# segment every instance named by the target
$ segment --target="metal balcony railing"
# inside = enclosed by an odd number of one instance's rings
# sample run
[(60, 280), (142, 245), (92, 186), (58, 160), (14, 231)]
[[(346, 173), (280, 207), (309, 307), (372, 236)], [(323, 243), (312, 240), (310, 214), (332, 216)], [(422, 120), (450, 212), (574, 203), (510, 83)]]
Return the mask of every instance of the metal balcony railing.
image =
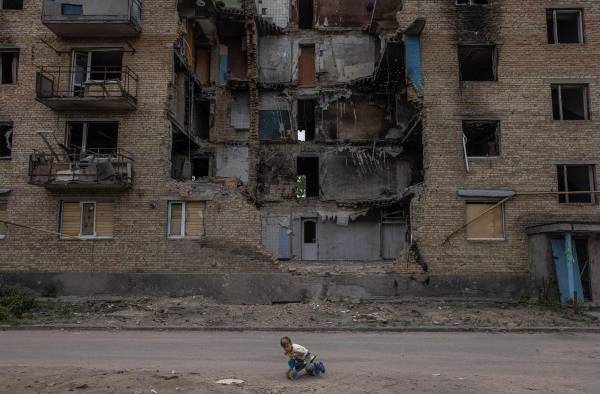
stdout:
[(133, 159), (131, 153), (122, 149), (94, 149), (66, 154), (60, 154), (40, 152), (36, 151), (30, 155), (29, 168), (30, 184), (42, 185), (50, 188), (54, 185), (104, 186), (108, 188), (114, 187), (123, 188), (131, 186), (133, 182)]
[(38, 99), (65, 98), (127, 98), (137, 101), (138, 75), (126, 66), (98, 66), (90, 67), (68, 66), (45, 66), (38, 69), (37, 76), (36, 91)]

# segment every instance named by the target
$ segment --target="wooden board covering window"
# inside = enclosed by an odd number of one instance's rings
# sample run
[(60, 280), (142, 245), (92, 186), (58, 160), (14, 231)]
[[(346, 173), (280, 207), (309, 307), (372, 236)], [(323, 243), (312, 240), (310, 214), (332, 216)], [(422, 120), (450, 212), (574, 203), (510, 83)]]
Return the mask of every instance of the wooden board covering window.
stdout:
[[(2, 202), (0, 202), (0, 220), (6, 220), (7, 216), (6, 214), (7, 210), (7, 204)], [(2, 237), (6, 235), (7, 231), (7, 227), (5, 223), (1, 222), (0, 223), (0, 237)]]
[(113, 237), (113, 203), (96, 203), (96, 237)]
[(186, 236), (204, 236), (204, 216), (205, 202), (187, 202), (186, 205)]
[[(466, 230), (468, 239), (504, 239), (504, 234), (503, 215), (502, 206), (500, 205), (480, 217), (472, 223), (468, 225)], [(468, 203), (466, 207), (467, 211), (467, 223), (474, 219), (482, 213), (496, 204), (492, 203)]]
[(300, 55), (298, 64), (299, 84), (302, 86), (310, 86), (315, 85), (315, 76), (316, 72), (315, 65), (315, 46), (300, 46)]
[(80, 232), (81, 216), (81, 212), (80, 203), (78, 202), (70, 203), (64, 202), (62, 203), (61, 218), (61, 224), (60, 233), (68, 236), (75, 237), (79, 237)]

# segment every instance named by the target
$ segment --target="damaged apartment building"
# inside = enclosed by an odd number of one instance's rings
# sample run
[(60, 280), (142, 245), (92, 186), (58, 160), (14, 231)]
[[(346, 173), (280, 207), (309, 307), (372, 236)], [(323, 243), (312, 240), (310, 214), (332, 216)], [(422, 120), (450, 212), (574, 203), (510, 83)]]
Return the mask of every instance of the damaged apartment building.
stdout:
[(20, 280), (34, 287), (57, 282), (65, 293), (148, 291), (197, 292), (225, 300), (289, 301), (316, 294), (366, 296), (465, 294), (597, 301), (600, 297), (600, 217), (597, 203), (599, 78), (594, 50), (600, 39), (600, 15), (594, 1), (432, 0), (68, 0), (0, 0), (0, 220), (0, 280)]

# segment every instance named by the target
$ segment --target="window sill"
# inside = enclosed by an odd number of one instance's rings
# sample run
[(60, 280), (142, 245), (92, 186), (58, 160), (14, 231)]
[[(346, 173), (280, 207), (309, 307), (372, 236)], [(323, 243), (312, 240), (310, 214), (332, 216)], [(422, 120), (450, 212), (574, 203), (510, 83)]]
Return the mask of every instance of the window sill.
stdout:
[(502, 242), (508, 240), (505, 238), (467, 238), (467, 241), (472, 242)]
[(9, 161), (13, 159), (10, 157), (0, 157), (0, 161)]
[(501, 156), (478, 156), (474, 157), (468, 157), (468, 160), (480, 161), (493, 160), (497, 160), (501, 159)]
[(169, 240), (175, 240), (173, 241), (180, 240), (200, 240), (204, 237), (202, 236), (170, 236), (166, 238)]
[(115, 238), (111, 237), (82, 237), (79, 236), (70, 238), (63, 237), (60, 238), (61, 241), (101, 241), (112, 240)]
[(583, 207), (593, 207), (597, 205), (599, 205), (595, 202), (586, 203), (564, 202), (566, 203), (559, 202), (559, 206), (564, 206)]

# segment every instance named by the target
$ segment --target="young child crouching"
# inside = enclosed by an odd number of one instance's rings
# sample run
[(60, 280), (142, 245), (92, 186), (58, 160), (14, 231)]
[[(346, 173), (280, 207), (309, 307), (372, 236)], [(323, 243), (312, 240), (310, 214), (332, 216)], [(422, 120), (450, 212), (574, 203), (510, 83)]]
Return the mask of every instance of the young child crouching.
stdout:
[(301, 375), (306, 374), (313, 376), (318, 376), (322, 373), (325, 373), (325, 365), (318, 355), (311, 353), (304, 347), (300, 345), (292, 343), (292, 340), (286, 336), (281, 338), (280, 342), (281, 346), (284, 350), (285, 355), (289, 358), (288, 363), (289, 368), (287, 375), (288, 379), (293, 380), (298, 379)]

